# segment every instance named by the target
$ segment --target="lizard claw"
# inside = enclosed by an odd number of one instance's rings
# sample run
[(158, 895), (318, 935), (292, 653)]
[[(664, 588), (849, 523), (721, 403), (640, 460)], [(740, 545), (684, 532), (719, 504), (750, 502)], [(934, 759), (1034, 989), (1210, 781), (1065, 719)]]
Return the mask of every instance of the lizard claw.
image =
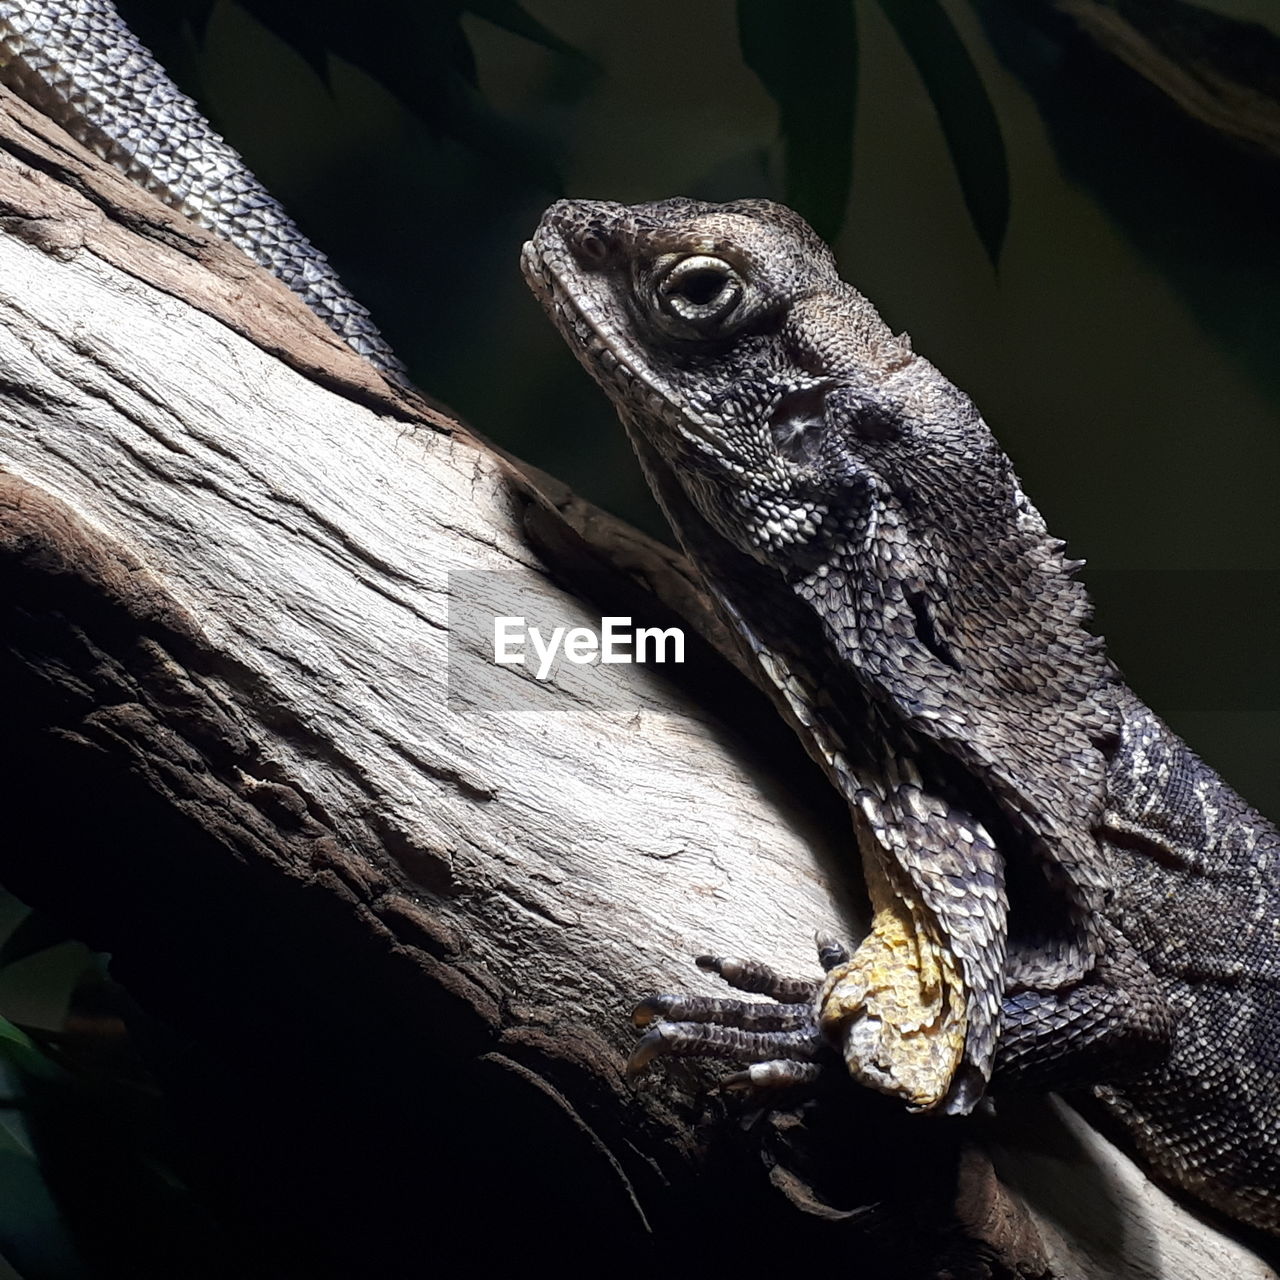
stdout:
[(632, 1010), (631, 1019), (633, 1026), (640, 1028), (648, 1027), (654, 1022), (668, 1015), (671, 1010), (679, 1001), (679, 997), (671, 994), (659, 994), (642, 999)]
[[(659, 1056), (735, 1059), (752, 1065), (724, 1080), (721, 1087), (731, 1091), (774, 1090), (813, 1083), (821, 1069), (813, 1060), (827, 1047), (816, 1017), (815, 998), (820, 984), (812, 979), (787, 977), (758, 962), (733, 957), (702, 955), (695, 962), (705, 971), (714, 972), (732, 987), (768, 998), (760, 1001), (660, 993), (642, 999), (631, 1012), (632, 1024), (645, 1031), (627, 1062), (626, 1076), (634, 1080)], [(824, 968), (838, 964), (849, 953), (835, 939), (821, 938), (818, 943)]]
[(824, 1069), (821, 1063), (783, 1059), (776, 1059), (751, 1065), (742, 1071), (731, 1074), (719, 1082), (719, 1087), (722, 1091), (743, 1093), (770, 1092), (797, 1087), (811, 1086), (816, 1082)]
[(846, 945), (832, 935), (825, 933), (818, 933), (815, 940), (818, 948), (819, 960), (824, 971), (828, 973), (840, 965), (847, 964), (850, 959), (850, 953)]
[(655, 1058), (668, 1051), (668, 1043), (664, 1035), (662, 1026), (658, 1026), (646, 1033), (637, 1044), (628, 1059), (625, 1070), (627, 1080), (634, 1080), (643, 1073)]

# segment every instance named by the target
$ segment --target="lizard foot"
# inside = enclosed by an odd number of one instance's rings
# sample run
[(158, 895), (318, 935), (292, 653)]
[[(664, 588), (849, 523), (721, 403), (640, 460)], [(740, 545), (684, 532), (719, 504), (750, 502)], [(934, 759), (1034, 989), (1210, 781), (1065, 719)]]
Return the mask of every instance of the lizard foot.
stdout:
[[(647, 1029), (627, 1064), (627, 1075), (634, 1078), (661, 1055), (729, 1059), (751, 1064), (721, 1082), (723, 1088), (739, 1090), (778, 1090), (815, 1083), (824, 1067), (817, 1059), (830, 1047), (820, 1027), (815, 1001), (822, 985), (818, 980), (787, 977), (756, 961), (706, 955), (695, 958), (699, 968), (718, 974), (731, 987), (769, 998), (764, 1002), (666, 994), (645, 998), (632, 1013), (634, 1025)], [(848, 951), (832, 938), (819, 938), (819, 956), (825, 971), (848, 962)]]

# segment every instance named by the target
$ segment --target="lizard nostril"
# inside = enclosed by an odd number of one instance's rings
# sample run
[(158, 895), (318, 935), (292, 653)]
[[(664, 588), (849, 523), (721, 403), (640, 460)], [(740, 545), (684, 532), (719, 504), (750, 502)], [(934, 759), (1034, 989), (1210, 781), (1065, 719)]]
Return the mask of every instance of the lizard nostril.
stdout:
[(597, 230), (585, 230), (573, 242), (572, 247), (575, 254), (586, 267), (603, 267), (609, 260), (612, 255), (612, 247), (610, 241)]

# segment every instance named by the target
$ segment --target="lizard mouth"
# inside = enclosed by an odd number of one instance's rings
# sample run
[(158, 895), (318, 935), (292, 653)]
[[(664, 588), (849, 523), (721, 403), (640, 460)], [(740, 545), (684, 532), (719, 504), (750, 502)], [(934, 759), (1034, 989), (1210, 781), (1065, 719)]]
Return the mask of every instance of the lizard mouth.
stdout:
[(698, 450), (715, 455), (724, 465), (735, 466), (724, 458), (724, 439), (716, 433), (722, 422), (713, 415), (698, 414), (678, 407), (669, 387), (644, 371), (645, 362), (639, 359), (618, 329), (604, 318), (603, 307), (588, 289), (581, 287), (582, 268), (577, 267), (564, 235), (544, 219), (532, 238), (522, 246), (521, 267), (527, 283), (588, 372), (610, 394), (646, 413), (656, 416)]

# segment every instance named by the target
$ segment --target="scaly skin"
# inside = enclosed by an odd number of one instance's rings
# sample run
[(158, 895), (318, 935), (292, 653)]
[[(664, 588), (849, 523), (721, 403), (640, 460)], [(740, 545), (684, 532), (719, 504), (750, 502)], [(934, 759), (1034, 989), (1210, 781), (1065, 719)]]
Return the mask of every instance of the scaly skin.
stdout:
[(192, 100), (180, 92), (149, 52), (123, 23), (110, 0), (0, 0), (0, 81), (87, 146), (172, 207), (237, 245), (296, 292), (326, 324), (394, 381), (405, 382), (404, 369), (362, 305), (353, 298), (329, 264), (249, 170), (237, 152), (212, 129)]
[(868, 302), (838, 277), (830, 252), (794, 212), (762, 200), (718, 205), (675, 199), (636, 207), (568, 200), (551, 207), (523, 254), (524, 274), (577, 356), (613, 401), (668, 518), (764, 687), (849, 804), (874, 914), (870, 935), (851, 957), (830, 949), (811, 1005), (795, 1002), (795, 985), (739, 960), (702, 959), (734, 985), (793, 1001), (778, 1007), (655, 996), (637, 1011), (648, 1031), (633, 1063), (639, 1068), (663, 1051), (736, 1058), (756, 1064), (742, 1078), (756, 1085), (810, 1080), (825, 1043), (835, 1045), (855, 1077), (924, 1111), (968, 1112), (992, 1080), (1062, 1087), (1088, 1084), (1126, 1126), (1158, 1174), (1248, 1224), (1280, 1232), (1280, 837), (1132, 696), (1087, 628), (1087, 596), (971, 402), (882, 323)]

